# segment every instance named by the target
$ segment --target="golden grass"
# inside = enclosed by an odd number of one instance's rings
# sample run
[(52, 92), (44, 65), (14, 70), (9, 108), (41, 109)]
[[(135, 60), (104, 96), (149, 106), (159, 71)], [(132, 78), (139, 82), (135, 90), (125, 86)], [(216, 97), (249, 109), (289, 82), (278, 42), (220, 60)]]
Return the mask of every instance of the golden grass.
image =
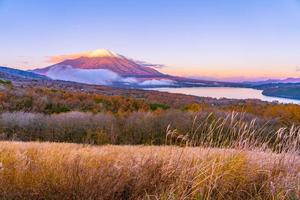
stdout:
[(74, 144), (59, 143), (17, 142), (0, 142), (0, 199), (105, 199), (109, 200), (118, 199), (207, 199), (215, 200), (222, 199), (300, 199), (300, 164), (299, 155), (291, 153), (279, 154), (268, 152), (192, 147), (158, 146), (104, 146), (100, 147)]

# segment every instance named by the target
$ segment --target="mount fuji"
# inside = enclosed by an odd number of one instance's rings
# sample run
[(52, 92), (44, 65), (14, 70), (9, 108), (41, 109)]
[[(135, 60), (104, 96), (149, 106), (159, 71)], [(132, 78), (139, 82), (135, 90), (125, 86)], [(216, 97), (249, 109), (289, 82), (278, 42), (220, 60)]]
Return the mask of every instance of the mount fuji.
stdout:
[(155, 65), (144, 62), (142, 63), (105, 49), (99, 49), (97, 50), (73, 55), (53, 65), (43, 68), (36, 69), (30, 71), (38, 74), (43, 75), (55, 80), (60, 80), (71, 81), (90, 84), (123, 86), (138, 87), (162, 87), (169, 86), (173, 87), (192, 86), (221, 86), (227, 83), (211, 81), (205, 81), (181, 77), (174, 76), (162, 73), (155, 69)]

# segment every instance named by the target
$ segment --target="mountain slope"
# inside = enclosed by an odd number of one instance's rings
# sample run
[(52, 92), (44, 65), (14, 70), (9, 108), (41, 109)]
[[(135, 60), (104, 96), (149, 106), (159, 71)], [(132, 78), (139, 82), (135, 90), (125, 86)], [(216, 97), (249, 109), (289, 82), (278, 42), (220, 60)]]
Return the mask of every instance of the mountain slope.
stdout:
[(44, 68), (32, 70), (32, 72), (44, 75), (56, 80), (60, 80), (71, 81), (90, 84), (119, 86), (123, 87), (138, 87), (142, 88), (149, 87), (185, 87), (214, 86), (212, 87), (221, 86), (236, 86), (237, 84), (214, 81), (207, 81), (175, 76), (164, 74), (153, 68), (160, 65), (146, 64), (145, 62), (137, 61), (104, 49), (94, 51), (67, 55), (58, 56), (58, 63)]
[(92, 52), (89, 54), (73, 59), (68, 59), (58, 63), (45, 68), (33, 70), (35, 72), (41, 74), (47, 74), (48, 71), (58, 66), (71, 66), (77, 69), (104, 69), (109, 70), (123, 77), (161, 77), (166, 76), (156, 70), (149, 67), (142, 66), (131, 60), (125, 57), (112, 52), (108, 50), (101, 50), (101, 49)]

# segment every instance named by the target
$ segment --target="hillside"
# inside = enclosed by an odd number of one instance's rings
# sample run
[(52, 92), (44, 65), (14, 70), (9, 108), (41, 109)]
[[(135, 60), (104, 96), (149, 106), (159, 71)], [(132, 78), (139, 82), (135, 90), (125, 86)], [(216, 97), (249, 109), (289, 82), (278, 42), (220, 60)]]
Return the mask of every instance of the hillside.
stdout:
[(269, 96), (280, 97), (285, 98), (296, 99), (300, 99), (300, 87), (298, 86), (288, 86), (290, 87), (285, 87), (269, 88), (264, 90), (263, 93), (264, 95)]
[(293, 99), (300, 99), (300, 83), (297, 78), (287, 78), (289, 79), (277, 80), (272, 80), (256, 82), (245, 82), (243, 83), (245, 87), (253, 88), (256, 89), (263, 90), (262, 94), (266, 96), (277, 97)]

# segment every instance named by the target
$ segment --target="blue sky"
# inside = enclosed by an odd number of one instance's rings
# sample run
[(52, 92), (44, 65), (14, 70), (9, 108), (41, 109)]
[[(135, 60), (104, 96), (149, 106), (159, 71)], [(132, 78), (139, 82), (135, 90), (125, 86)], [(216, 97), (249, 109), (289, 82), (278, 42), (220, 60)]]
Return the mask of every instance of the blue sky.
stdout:
[(154, 63), (164, 64), (170, 67), (162, 68), (163, 72), (181, 75), (224, 78), (233, 77), (277, 77), (300, 76), (296, 68), (300, 66), (300, 0), (175, 0), (53, 0), (0, 0), (0, 65), (26, 69), (51, 65), (47, 62), (47, 56), (51, 56), (88, 51), (101, 48), (106, 48), (129, 57)]

